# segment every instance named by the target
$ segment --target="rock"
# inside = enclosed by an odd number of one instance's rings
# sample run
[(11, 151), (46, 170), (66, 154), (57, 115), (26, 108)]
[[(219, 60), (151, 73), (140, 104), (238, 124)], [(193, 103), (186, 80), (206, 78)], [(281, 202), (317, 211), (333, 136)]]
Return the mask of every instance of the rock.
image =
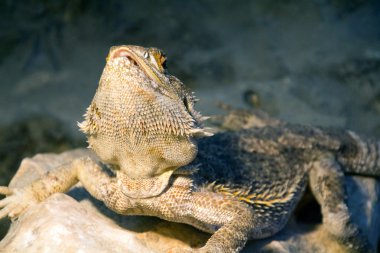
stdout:
[[(122, 216), (111, 211), (100, 202), (93, 198), (78, 184), (66, 194), (58, 193), (53, 195), (43, 202), (32, 206), (13, 223), (5, 238), (0, 243), (0, 252), (28, 253), (41, 252), (116, 252), (130, 253), (137, 252), (163, 252), (172, 247), (201, 247), (210, 236), (187, 225), (173, 223), (150, 217)], [(308, 222), (300, 218), (306, 211), (314, 215), (314, 206), (305, 200), (300, 205), (295, 215), (281, 232), (274, 236), (263, 240), (250, 241), (242, 252), (321, 252), (346, 252), (327, 232), (319, 222)], [(380, 224), (380, 204), (377, 199), (380, 194), (379, 182), (373, 179), (355, 176), (347, 178), (348, 205), (352, 211), (353, 218), (369, 238), (374, 249), (376, 249), (380, 232), (378, 228)], [(42, 154), (23, 160), (17, 173), (11, 182), (11, 187), (22, 187), (39, 177), (47, 171), (81, 156), (93, 156), (90, 150), (79, 149), (59, 154)]]
[[(52, 116), (34, 115), (35, 116), (26, 117), (6, 125), (0, 125), (0, 185), (7, 185), (14, 174), (22, 159), (33, 154), (44, 152), (61, 152), (76, 147), (85, 145), (85, 139), (76, 139), (64, 126), (63, 122)], [(8, 220), (0, 220), (0, 240), (4, 236), (9, 228), (9, 224)]]
[(45, 202), (39, 204), (30, 209), (27, 214), (20, 217), (12, 226), (6, 238), (2, 241), (2, 245), (5, 245), (5, 252), (109, 252), (157, 252), (143, 244), (142, 240), (136, 236), (136, 233), (124, 230), (115, 224), (94, 212), (86, 209), (79, 203), (70, 197), (61, 193), (53, 195)]

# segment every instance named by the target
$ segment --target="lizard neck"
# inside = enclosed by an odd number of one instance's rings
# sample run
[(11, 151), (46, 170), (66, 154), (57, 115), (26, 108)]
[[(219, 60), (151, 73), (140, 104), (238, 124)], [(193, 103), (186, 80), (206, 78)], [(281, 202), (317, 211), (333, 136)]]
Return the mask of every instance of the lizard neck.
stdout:
[(138, 199), (148, 198), (157, 196), (161, 194), (167, 187), (169, 183), (171, 175), (173, 174), (173, 171), (168, 171), (158, 176), (149, 178), (145, 178), (135, 179), (129, 178), (126, 174), (121, 171), (118, 171), (117, 176), (119, 185), (121, 190), (123, 194), (129, 198)]

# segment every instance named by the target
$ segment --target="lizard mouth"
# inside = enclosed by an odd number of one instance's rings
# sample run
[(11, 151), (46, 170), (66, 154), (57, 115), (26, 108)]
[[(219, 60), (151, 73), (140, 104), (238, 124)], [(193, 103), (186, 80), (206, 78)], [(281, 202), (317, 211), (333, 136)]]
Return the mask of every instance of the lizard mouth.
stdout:
[(130, 56), (126, 55), (128, 56), (119, 56), (127, 59), (131, 65), (135, 66), (140, 67), (136, 61)]
[(123, 48), (121, 48), (111, 53), (110, 54), (107, 60), (111, 60), (116, 58), (120, 58), (122, 57), (127, 59), (130, 63), (131, 64), (138, 67), (152, 80), (158, 84), (164, 84), (161, 80), (154, 71), (153, 71), (151, 66), (142, 58), (137, 55), (131, 50), (127, 47)]

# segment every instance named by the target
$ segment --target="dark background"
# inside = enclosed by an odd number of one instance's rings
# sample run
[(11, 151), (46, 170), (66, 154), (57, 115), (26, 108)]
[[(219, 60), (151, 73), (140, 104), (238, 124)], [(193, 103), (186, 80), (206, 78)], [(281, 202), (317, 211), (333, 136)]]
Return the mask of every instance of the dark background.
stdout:
[(49, 114), (62, 120), (75, 133), (75, 122), (81, 120), (81, 116), (93, 95), (110, 46), (121, 44), (134, 44), (159, 47), (168, 53), (169, 61), (169, 70), (196, 91), (201, 100), (198, 108), (206, 114), (214, 113), (217, 100), (242, 107), (242, 92), (252, 90), (260, 96), (261, 107), (273, 115), (295, 122), (347, 127), (380, 137), (380, 85), (379, 81), (380, 63), (380, 1), (351, 0), (259, 1), (90, 1), (79, 0), (29, 1), (1, 1), (0, 10), (1, 37), (0, 58), (0, 115), (0, 123), (10, 123), (16, 119), (35, 114)]
[(255, 105), (275, 116), (291, 122), (349, 128), (369, 136), (380, 137), (380, 1), (370, 0), (316, 0), (208, 1), (204, 0), (188, 1), (121, 1), (49, 0), (20, 1), (0, 0), (0, 185), (7, 184), (23, 157), (32, 155), (37, 152), (58, 151), (84, 145), (84, 138), (77, 130), (76, 122), (80, 120), (94, 93), (109, 49), (112, 45), (129, 44), (159, 47), (167, 53), (169, 60), (169, 71), (180, 79), (195, 92), (201, 100), (197, 108), (206, 115), (220, 113), (216, 105), (219, 101), (239, 107), (248, 107), (243, 98), (245, 94), (256, 94), (259, 101)]

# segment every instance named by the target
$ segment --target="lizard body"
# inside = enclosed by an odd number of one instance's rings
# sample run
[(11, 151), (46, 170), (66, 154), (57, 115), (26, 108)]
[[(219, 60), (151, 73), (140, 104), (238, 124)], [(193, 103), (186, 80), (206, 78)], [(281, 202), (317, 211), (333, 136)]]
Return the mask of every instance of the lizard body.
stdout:
[(96, 198), (102, 201), (111, 209), (120, 214), (156, 216), (170, 221), (186, 223), (212, 234), (205, 246), (199, 249), (170, 249), (169, 252), (239, 252), (249, 238), (257, 239), (270, 236), (282, 230), (308, 183), (322, 209), (324, 224), (329, 232), (354, 252), (370, 250), (367, 239), (350, 219), (349, 211), (345, 203), (344, 175), (350, 173), (371, 176), (380, 176), (380, 151), (378, 142), (364, 139), (349, 131), (288, 124), (268, 119), (268, 123), (246, 129), (245, 124), (241, 124), (241, 129), (219, 133), (213, 136), (202, 124), (203, 117), (194, 109), (195, 98), (178, 79), (168, 73), (165, 67), (165, 56), (159, 49), (134, 46), (120, 46), (111, 48), (97, 91), (85, 115), (85, 120), (78, 126), (87, 135), (89, 145), (101, 159), (81, 158), (57, 168), (23, 189), (12, 189), (0, 186), (0, 193), (8, 196), (0, 201), (0, 218), (7, 216), (14, 218), (21, 214), (29, 205), (47, 198), (54, 193), (66, 191), (79, 181)]

